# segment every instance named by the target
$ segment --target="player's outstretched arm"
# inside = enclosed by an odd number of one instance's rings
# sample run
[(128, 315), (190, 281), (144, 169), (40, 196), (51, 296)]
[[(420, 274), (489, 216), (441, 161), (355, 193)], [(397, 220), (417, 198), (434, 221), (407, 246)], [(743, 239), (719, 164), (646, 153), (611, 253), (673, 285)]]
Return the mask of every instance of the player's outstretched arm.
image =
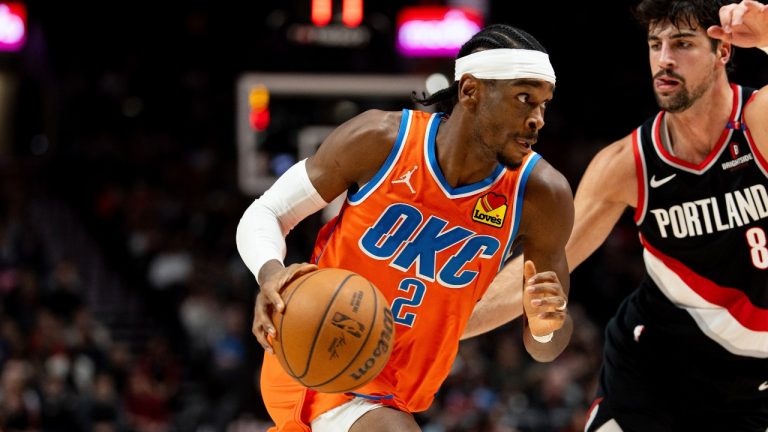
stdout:
[[(747, 48), (755, 47), (763, 50), (768, 56), (768, 6), (752, 0), (745, 0), (739, 3), (723, 6), (720, 10), (720, 25), (710, 27), (707, 32), (709, 36), (729, 42), (738, 47)], [(744, 109), (744, 119), (753, 140), (763, 158), (768, 159), (768, 86), (765, 86), (751, 99)]]
[(575, 215), (574, 226), (566, 247), (566, 253), (570, 271), (572, 271), (602, 245), (629, 204), (636, 208), (638, 185), (632, 145), (632, 136), (630, 135), (601, 150), (590, 162), (578, 186), (574, 201)]
[(572, 322), (567, 310), (567, 299), (570, 282), (565, 249), (573, 224), (574, 212), (572, 192), (566, 179), (545, 161), (540, 160), (534, 168), (529, 178), (525, 192), (520, 231), (524, 260), (524, 283), (516, 289), (523, 289), (524, 325), (523, 340), (527, 350), (537, 361), (552, 361), (566, 348), (572, 332)]
[(285, 286), (296, 277), (316, 269), (314, 265), (303, 263), (284, 267), (282, 261), (285, 255), (285, 236), (303, 219), (322, 208), (354, 184), (362, 184), (370, 180), (386, 158), (396, 139), (401, 114), (372, 110), (359, 115), (340, 126), (325, 140), (314, 156), (293, 166), (261, 197), (253, 202), (243, 215), (237, 229), (236, 242), (241, 258), (256, 277), (261, 287), (256, 299), (252, 330), (258, 341), (268, 352), (272, 352), (270, 338), (277, 335), (270, 318), (273, 310), (282, 310), (284, 306), (280, 293)]

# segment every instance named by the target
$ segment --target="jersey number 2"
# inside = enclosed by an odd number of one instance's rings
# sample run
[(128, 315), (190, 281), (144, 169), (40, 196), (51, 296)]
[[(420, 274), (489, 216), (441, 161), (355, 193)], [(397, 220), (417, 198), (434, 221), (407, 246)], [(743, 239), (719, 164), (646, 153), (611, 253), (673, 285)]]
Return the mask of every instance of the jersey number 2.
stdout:
[(415, 308), (421, 306), (426, 290), (426, 285), (420, 280), (412, 278), (403, 279), (398, 287), (398, 291), (405, 291), (407, 296), (398, 297), (394, 299), (391, 308), (392, 313), (394, 317), (394, 321), (399, 324), (412, 327), (416, 317), (416, 313), (403, 311), (404, 308), (409, 307)]
[(762, 228), (754, 227), (746, 231), (747, 244), (751, 247), (750, 252), (753, 265), (757, 268), (763, 270), (768, 268), (768, 248), (766, 247), (768, 244), (765, 232)]

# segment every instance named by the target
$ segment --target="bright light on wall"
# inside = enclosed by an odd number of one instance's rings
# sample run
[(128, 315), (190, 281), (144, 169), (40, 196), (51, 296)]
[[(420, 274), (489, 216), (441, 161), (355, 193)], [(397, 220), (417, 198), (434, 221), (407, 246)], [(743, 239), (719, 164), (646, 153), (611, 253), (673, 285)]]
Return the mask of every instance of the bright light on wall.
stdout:
[(332, 0), (312, 0), (311, 11), (311, 19), (313, 24), (319, 27), (325, 26), (331, 21), (332, 15)]
[[(364, 17), (364, 9), (363, 0), (341, 0), (341, 21), (346, 27), (355, 28), (359, 26), (362, 22)], [(334, 19), (334, 0), (311, 0), (311, 20), (314, 25), (318, 27), (324, 27), (331, 23)]]
[(23, 3), (15, 2), (0, 2), (0, 51), (19, 51), (23, 46), (26, 39), (27, 30), (26, 17), (26, 8)]
[(439, 56), (452, 57), (456, 55), (463, 44), (483, 27), (483, 19), (479, 13), (471, 9), (433, 6), (425, 7), (408, 7), (402, 9), (397, 18), (397, 48), (402, 55), (410, 57), (435, 57)]
[(345, 26), (354, 28), (360, 25), (363, 19), (363, 0), (343, 0), (342, 13), (342, 21)]
[(439, 73), (435, 73), (427, 77), (425, 84), (426, 89), (429, 94), (433, 94), (450, 86), (450, 84), (446, 76)]

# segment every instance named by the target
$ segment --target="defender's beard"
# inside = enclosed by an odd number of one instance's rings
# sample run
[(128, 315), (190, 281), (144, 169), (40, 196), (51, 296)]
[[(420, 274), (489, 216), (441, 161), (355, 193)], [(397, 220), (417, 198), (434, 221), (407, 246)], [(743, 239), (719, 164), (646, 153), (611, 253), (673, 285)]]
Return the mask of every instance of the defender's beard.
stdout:
[(685, 79), (671, 71), (660, 71), (654, 78), (662, 76), (669, 76), (678, 79), (681, 87), (674, 95), (666, 97), (660, 95), (658, 91), (654, 90), (655, 97), (660, 108), (672, 113), (676, 113), (684, 111), (691, 107), (711, 86), (715, 78), (711, 76), (691, 91), (687, 88)]

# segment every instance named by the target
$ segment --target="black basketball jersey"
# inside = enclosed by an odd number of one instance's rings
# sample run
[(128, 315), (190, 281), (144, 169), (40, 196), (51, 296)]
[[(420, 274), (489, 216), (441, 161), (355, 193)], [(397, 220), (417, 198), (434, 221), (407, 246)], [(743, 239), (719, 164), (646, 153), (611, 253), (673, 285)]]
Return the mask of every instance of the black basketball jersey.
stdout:
[(733, 85), (734, 101), (731, 116), (711, 154), (698, 165), (675, 158), (664, 146), (661, 138), (664, 133), (664, 111), (647, 121), (632, 134), (638, 180), (638, 203), (635, 216), (644, 250), (643, 254), (648, 276), (673, 305), (686, 311), (692, 316), (699, 330), (734, 355), (768, 359), (768, 161), (757, 150), (741, 115), (755, 90)]

